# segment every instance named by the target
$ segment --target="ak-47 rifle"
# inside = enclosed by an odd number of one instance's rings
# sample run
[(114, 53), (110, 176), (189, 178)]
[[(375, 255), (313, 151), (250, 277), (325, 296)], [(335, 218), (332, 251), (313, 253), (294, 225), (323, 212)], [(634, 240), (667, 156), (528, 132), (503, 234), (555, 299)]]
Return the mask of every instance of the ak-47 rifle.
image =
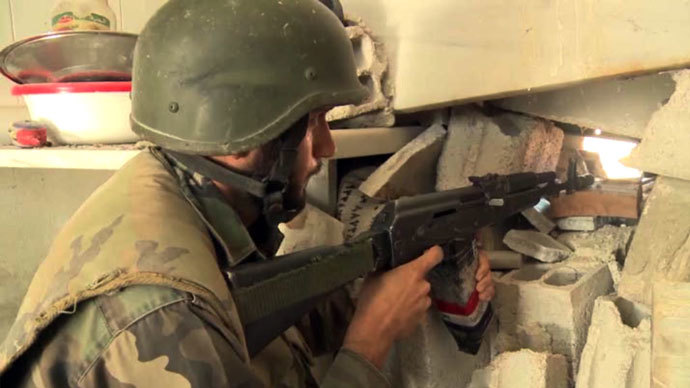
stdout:
[(568, 182), (560, 183), (553, 172), (500, 175), (493, 174), (469, 178), (473, 185), (468, 187), (402, 198), (389, 202), (377, 216), (369, 231), (340, 246), (309, 249), (264, 261), (240, 265), (227, 274), (243, 327), (250, 355), (256, 354), (271, 341), (309, 312), (324, 296), (359, 277), (374, 271), (385, 271), (406, 263), (418, 257), (431, 246), (440, 245), (444, 251), (444, 261), (431, 272), (451, 273), (457, 287), (434, 287), (432, 282), (432, 294), (446, 324), (461, 350), (471, 353), (477, 353), (484, 331), (493, 315), (489, 303), (479, 303), (475, 289), (474, 271), (477, 265), (477, 257), (472, 248), (476, 232), (481, 228), (498, 223), (538, 203), (542, 196), (556, 195), (565, 190), (570, 193), (590, 186), (593, 182), (593, 176), (576, 176), (574, 165), (570, 165)]

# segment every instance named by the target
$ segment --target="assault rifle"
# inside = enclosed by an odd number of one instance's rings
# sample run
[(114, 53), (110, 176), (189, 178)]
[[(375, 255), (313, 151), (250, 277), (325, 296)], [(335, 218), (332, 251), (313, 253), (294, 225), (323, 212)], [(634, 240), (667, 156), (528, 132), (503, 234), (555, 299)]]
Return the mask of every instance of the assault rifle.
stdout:
[(500, 175), (493, 174), (470, 178), (472, 185), (468, 187), (402, 198), (389, 202), (377, 216), (369, 231), (340, 246), (309, 249), (268, 260), (240, 265), (227, 274), (242, 324), (250, 355), (256, 354), (270, 342), (312, 310), (319, 301), (331, 292), (361, 276), (374, 271), (385, 271), (413, 260), (433, 245), (440, 245), (444, 251), (444, 260), (437, 268), (444, 266), (454, 274), (457, 287), (436, 287), (432, 286), (435, 301), (460, 350), (475, 354), (480, 346), (483, 333), (492, 316), (491, 306), (478, 302), (474, 281), (474, 271), (477, 261), (472, 249), (475, 236), (478, 229), (498, 223), (538, 203), (541, 197), (555, 195), (563, 191), (570, 193), (590, 186), (594, 180), (592, 176), (576, 176), (575, 165), (570, 165), (568, 181), (560, 183), (553, 172)]

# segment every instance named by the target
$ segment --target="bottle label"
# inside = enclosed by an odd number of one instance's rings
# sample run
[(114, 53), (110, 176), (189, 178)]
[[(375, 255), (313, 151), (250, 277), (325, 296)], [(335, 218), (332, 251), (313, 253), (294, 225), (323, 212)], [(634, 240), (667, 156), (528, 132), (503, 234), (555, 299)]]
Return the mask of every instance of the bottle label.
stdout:
[(110, 20), (106, 17), (95, 13), (91, 13), (83, 17), (77, 16), (71, 11), (63, 12), (54, 16), (51, 21), (52, 31), (79, 30), (109, 30), (111, 25)]

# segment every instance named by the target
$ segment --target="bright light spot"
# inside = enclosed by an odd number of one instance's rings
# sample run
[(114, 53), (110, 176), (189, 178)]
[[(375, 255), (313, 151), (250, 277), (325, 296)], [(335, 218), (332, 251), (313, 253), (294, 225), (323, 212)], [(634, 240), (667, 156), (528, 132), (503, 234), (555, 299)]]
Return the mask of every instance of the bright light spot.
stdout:
[(602, 131), (601, 129), (597, 128), (595, 130), (595, 135), (597, 136), (601, 135)]
[(642, 174), (640, 170), (627, 167), (620, 163), (620, 159), (627, 157), (638, 144), (634, 142), (594, 137), (585, 137), (583, 143), (583, 150), (598, 153), (603, 167), (609, 179), (620, 179), (639, 178)]

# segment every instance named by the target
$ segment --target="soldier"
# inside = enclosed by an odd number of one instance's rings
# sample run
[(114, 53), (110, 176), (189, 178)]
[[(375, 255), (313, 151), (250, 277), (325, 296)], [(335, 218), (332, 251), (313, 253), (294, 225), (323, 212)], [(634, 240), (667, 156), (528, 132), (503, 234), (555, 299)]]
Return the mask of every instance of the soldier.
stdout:
[[(309, 177), (317, 171), (320, 159), (332, 156), (335, 148), (324, 113), (332, 106), (359, 102), (367, 92), (358, 82), (350, 43), (338, 18), (316, 0), (212, 0), (196, 1), (170, 0), (152, 17), (141, 34), (135, 51), (131, 122), (135, 133), (156, 144), (129, 162), (89, 198), (62, 229), (36, 273), (10, 333), (0, 349), (0, 385), (30, 387), (192, 387), (317, 386), (312, 370), (312, 347), (329, 348), (322, 343), (309, 346), (298, 329), (290, 328), (251, 360), (233, 299), (223, 273), (242, 263), (271, 257), (281, 240), (276, 225), (289, 220), (304, 207), (304, 190)], [(321, 311), (321, 335), (306, 334), (313, 340), (329, 341), (341, 348), (320, 384), (325, 387), (364, 387), (388, 385), (380, 369), (393, 342), (408, 335), (419, 324), (430, 304), (425, 274), (443, 258), (436, 246), (416, 260), (393, 270), (366, 278), (354, 309), (330, 307)], [(489, 298), (494, 292), (486, 262), (477, 273), (482, 298)], [(349, 318), (349, 326), (337, 327), (336, 317)]]

